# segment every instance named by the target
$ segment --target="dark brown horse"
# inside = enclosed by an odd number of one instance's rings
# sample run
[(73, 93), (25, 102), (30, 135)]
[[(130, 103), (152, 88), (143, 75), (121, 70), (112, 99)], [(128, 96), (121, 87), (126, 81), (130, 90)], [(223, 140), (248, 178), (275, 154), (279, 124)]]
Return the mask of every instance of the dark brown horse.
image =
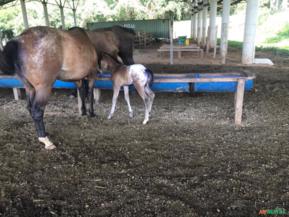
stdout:
[[(94, 114), (93, 107), (93, 89), (94, 77), (97, 70), (98, 62), (97, 54), (95, 49), (88, 37), (85, 31), (80, 28), (74, 28), (68, 31), (64, 31), (48, 27), (34, 27), (25, 31), (19, 36), (13, 40), (8, 42), (0, 56), (0, 68), (4, 73), (9, 74), (16, 73), (23, 83), (26, 90), (28, 101), (28, 109), (34, 121), (39, 141), (45, 144), (45, 149), (54, 149), (55, 147), (51, 141), (47, 137), (43, 120), (44, 110), (51, 92), (53, 83), (58, 79), (68, 81), (79, 81), (86, 77), (89, 81), (90, 116)], [(84, 92), (80, 81), (76, 83), (80, 90), (82, 101), (82, 112), (85, 113)]]
[(122, 61), (125, 65), (129, 65), (134, 64), (133, 55), (133, 50), (135, 33), (134, 30), (127, 28), (119, 26), (113, 26), (113, 27), (98, 29), (91, 31), (87, 31), (87, 33), (91, 41), (94, 45), (97, 51), (99, 57), (102, 53), (107, 53), (111, 55), (115, 58), (120, 57)]

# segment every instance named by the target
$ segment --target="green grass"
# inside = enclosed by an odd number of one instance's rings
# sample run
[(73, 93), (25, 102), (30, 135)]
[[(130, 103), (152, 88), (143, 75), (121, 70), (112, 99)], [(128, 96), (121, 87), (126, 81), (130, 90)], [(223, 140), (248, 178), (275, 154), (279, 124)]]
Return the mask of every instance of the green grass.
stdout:
[[(265, 46), (257, 46), (256, 49), (256, 51), (267, 52), (269, 52), (273, 54), (274, 55), (284, 56), (288, 56), (289, 58), (289, 48), (284, 48)], [(235, 41), (228, 41), (228, 44), (229, 48), (233, 48), (242, 49), (243, 45), (243, 42)]]
[(289, 40), (289, 23), (287, 23), (282, 29), (280, 32), (278, 32), (276, 36), (269, 38), (264, 42), (270, 44), (271, 44), (280, 42), (285, 40)]

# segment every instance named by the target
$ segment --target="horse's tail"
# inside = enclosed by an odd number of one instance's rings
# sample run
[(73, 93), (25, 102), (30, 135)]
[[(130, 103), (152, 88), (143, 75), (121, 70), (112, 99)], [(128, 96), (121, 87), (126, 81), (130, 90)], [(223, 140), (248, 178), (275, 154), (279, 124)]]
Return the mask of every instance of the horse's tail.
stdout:
[(3, 51), (0, 51), (0, 69), (4, 74), (11, 75), (15, 74), (17, 70), (18, 69), (20, 68), (19, 59), (19, 42), (15, 40), (12, 40), (8, 42), (4, 48)]
[(147, 82), (145, 85), (146, 86), (151, 86), (154, 80), (154, 75), (152, 71), (150, 69), (146, 68), (145, 71), (146, 75), (147, 73), (147, 79), (148, 77)]

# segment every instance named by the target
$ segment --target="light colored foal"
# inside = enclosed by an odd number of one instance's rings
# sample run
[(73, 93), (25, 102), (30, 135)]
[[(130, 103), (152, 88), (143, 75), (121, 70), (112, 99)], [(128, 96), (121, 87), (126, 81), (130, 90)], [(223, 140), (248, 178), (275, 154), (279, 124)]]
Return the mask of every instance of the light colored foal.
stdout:
[(112, 71), (113, 91), (112, 106), (109, 116), (108, 114), (108, 119), (111, 119), (115, 111), (116, 104), (117, 100), (121, 87), (123, 87), (125, 100), (127, 102), (129, 114), (129, 117), (133, 118), (133, 111), (130, 104), (129, 91), (129, 85), (133, 84), (144, 103), (145, 107), (145, 116), (143, 122), (145, 125), (149, 120), (150, 114), (155, 95), (153, 91), (150, 88), (150, 84), (153, 79), (153, 75), (151, 71), (144, 66), (140, 64), (135, 64), (128, 66), (126, 66), (118, 62), (112, 57), (108, 55), (104, 55), (102, 61), (102, 65), (104, 69)]

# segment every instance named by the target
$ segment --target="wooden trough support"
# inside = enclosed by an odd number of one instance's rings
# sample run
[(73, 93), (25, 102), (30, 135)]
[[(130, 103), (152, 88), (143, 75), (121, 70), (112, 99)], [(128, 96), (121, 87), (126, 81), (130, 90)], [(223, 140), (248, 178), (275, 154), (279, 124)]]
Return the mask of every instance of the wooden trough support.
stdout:
[[(233, 72), (231, 73), (196, 73), (174, 74), (154, 74), (154, 82), (152, 86), (153, 91), (158, 92), (235, 92), (235, 98), (234, 102), (235, 112), (235, 125), (240, 126), (242, 122), (242, 113), (244, 96), (244, 92), (252, 90), (254, 82), (255, 76), (250, 73), (246, 72)], [(109, 73), (104, 73), (98, 75), (95, 82), (95, 90), (98, 96), (95, 96), (96, 102), (98, 101), (100, 94), (100, 89), (112, 89), (111, 74)], [(22, 83), (16, 77), (10, 76), (0, 76), (0, 88), (23, 88)], [(77, 87), (73, 82), (66, 82), (58, 80), (54, 83), (53, 88), (72, 89)], [(80, 105), (78, 100), (79, 107)]]

